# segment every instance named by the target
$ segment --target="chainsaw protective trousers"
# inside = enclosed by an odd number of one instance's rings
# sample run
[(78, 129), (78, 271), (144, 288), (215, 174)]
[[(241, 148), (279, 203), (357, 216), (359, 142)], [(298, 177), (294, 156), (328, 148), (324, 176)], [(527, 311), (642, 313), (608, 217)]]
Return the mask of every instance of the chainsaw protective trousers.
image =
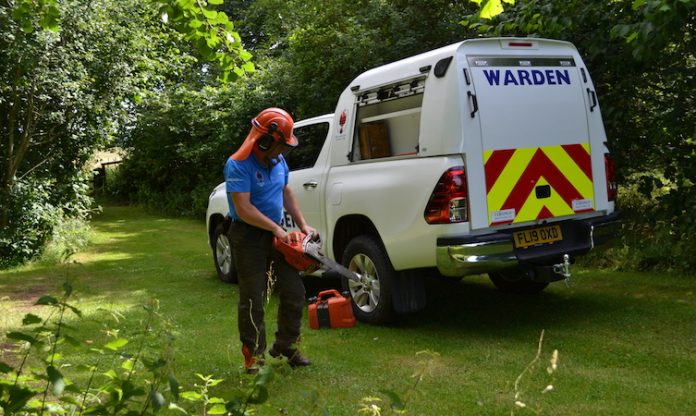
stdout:
[(232, 247), (239, 284), (238, 325), (241, 343), (256, 355), (261, 356), (267, 348), (264, 318), (264, 310), (269, 277), (269, 266), (273, 268), (274, 290), (279, 295), (279, 303), (274, 346), (276, 350), (284, 350), (293, 346), (299, 340), (302, 315), (305, 303), (305, 288), (299, 273), (288, 265), (284, 259), (272, 246), (273, 236), (271, 232), (240, 222), (233, 222), (228, 233)]

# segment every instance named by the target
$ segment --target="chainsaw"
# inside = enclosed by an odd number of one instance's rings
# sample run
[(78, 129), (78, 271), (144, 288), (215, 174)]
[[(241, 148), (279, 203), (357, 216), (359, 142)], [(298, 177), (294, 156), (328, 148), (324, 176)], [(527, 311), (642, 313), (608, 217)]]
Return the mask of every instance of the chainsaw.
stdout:
[(310, 234), (305, 234), (301, 232), (290, 233), (290, 243), (286, 243), (274, 236), (273, 247), (282, 254), (289, 265), (303, 274), (310, 274), (320, 269), (333, 272), (340, 276), (353, 281), (365, 284), (363, 276), (348, 269), (342, 265), (321, 253), (322, 241), (318, 235)]

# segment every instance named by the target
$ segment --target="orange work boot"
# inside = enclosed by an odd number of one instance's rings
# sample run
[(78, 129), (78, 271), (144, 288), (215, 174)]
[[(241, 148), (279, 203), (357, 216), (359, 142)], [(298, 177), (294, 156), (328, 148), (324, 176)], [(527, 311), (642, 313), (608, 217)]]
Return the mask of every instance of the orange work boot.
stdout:
[(265, 363), (263, 354), (254, 354), (248, 346), (245, 345), (241, 348), (244, 356), (244, 366), (246, 374), (256, 374), (259, 370)]

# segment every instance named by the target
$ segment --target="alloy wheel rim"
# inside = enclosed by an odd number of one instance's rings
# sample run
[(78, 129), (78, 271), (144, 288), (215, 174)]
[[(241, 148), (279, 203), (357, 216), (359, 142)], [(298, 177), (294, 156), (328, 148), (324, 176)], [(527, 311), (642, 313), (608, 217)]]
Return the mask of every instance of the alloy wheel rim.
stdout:
[(349, 280), (348, 285), (351, 296), (357, 307), (364, 312), (369, 313), (373, 312), (379, 304), (380, 296), (380, 285), (378, 273), (374, 263), (366, 254), (356, 254), (351, 260), (348, 269), (359, 274), (364, 278), (359, 282)]
[(218, 238), (216, 244), (216, 261), (220, 270), (224, 274), (228, 274), (231, 269), (232, 258), (231, 260), (231, 246), (227, 237), (222, 233)]

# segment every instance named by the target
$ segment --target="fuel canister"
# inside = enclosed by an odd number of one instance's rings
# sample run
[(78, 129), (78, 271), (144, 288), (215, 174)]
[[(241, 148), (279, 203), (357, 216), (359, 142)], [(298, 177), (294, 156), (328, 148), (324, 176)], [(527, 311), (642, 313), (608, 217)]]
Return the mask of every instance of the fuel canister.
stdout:
[(332, 289), (321, 291), (317, 297), (310, 298), (310, 303), (308, 307), (310, 328), (314, 329), (329, 328), (349, 328), (355, 326), (356, 320), (354, 316), (351, 304), (350, 299), (342, 295), (337, 290)]

